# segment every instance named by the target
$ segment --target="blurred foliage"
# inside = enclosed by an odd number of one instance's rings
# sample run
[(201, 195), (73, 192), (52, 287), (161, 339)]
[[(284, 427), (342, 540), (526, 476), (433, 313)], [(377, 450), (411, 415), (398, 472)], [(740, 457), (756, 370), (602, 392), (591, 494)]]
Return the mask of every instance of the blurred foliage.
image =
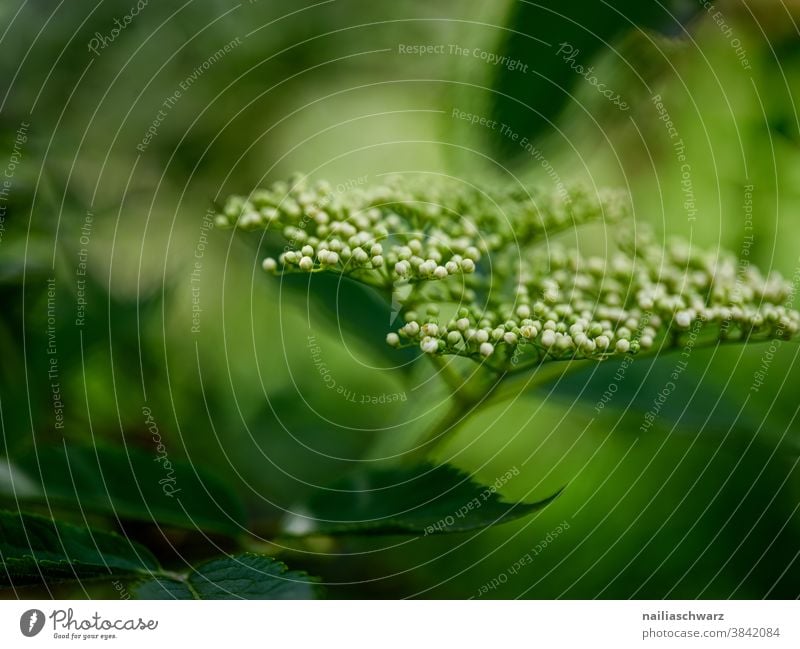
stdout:
[[(244, 549), (282, 556), (290, 566), (318, 576), (333, 597), (798, 597), (800, 540), (796, 346), (779, 348), (757, 393), (750, 389), (766, 346), (698, 351), (655, 426), (643, 434), (638, 429), (673, 360), (635, 361), (606, 409), (593, 410), (618, 368), (611, 364), (587, 366), (475, 418), (436, 458), (489, 485), (514, 466), (520, 473), (500, 490), (509, 502), (536, 502), (567, 486), (548, 508), (502, 526), (449, 535), (274, 539), (288, 508), (412, 443), (437, 412), (442, 395), (431, 369), (409, 366), (372, 344), (370, 319), (386, 318), (360, 293), (328, 285), (325, 302), (308, 309), (305, 286), (283, 286), (262, 275), (258, 240), (204, 228), (204, 214), (229, 193), (245, 193), (301, 168), (336, 182), (375, 181), (386, 172), (431, 171), (490, 181), (519, 177), (551, 186), (560, 179), (623, 187), (632, 194), (637, 219), (705, 246), (742, 251), (746, 231), (745, 187), (752, 184), (753, 226), (749, 262), (792, 275), (798, 264), (800, 52), (798, 2), (719, 1), (725, 28), (693, 3), (673, 3), (671, 16), (644, 3), (464, 2), (253, 2), (151, 3), (106, 47), (93, 54), (86, 45), (131, 9), (126, 0), (69, 5), (14, 0), (0, 5), (0, 136), (5, 170), (24, 127), (0, 230), (0, 426), (0, 505), (47, 527), (36, 515), (79, 496), (93, 526), (151, 548), (161, 565), (183, 571), (216, 554)], [(44, 458), (98, 448), (150, 457), (148, 470), (113, 470), (114, 477), (152, 486), (157, 448), (145, 406), (184, 487), (209, 521), (247, 521), (246, 539), (196, 532), (173, 512), (156, 525), (147, 492), (78, 493), (67, 488), (103, 478), (107, 459), (84, 457), (85, 482), (72, 483), (59, 465), (47, 473)], [(552, 52), (543, 53), (528, 36), (544, 36), (551, 43), (569, 41), (631, 108), (621, 112)], [(370, 407), (325, 387), (308, 351), (308, 335), (313, 335), (337, 384), (356, 395), (403, 393), (407, 399)], [(697, 219), (687, 219), (684, 166), (652, 100), (659, 93), (685, 145)], [(454, 108), (506, 123), (542, 155), (536, 157), (500, 132), (452, 118)], [(110, 596), (94, 585), (3, 590), (3, 596)], [(400, 54), (398, 44), (460, 44), (468, 56)], [(603, 227), (570, 236), (588, 253), (604, 253), (610, 233)], [(474, 48), (527, 61), (529, 72), (509, 71), (470, 54)], [(65, 426), (56, 428), (53, 383), (57, 381)], [(59, 517), (85, 527), (83, 514), (64, 506)], [(342, 312), (359, 314), (347, 328), (331, 325)], [(165, 114), (143, 151), (137, 149), (161, 111)], [(203, 63), (237, 38), (241, 41), (203, 70)], [(197, 285), (201, 310), (195, 333), (192, 308)], [(79, 290), (86, 303), (84, 324), (77, 327)], [(745, 69), (730, 39), (737, 38), (751, 68)], [(78, 285), (82, 248), (86, 253), (85, 285)], [(538, 547), (532, 561), (510, 575), (509, 570)], [(503, 573), (503, 584), (484, 592)]]

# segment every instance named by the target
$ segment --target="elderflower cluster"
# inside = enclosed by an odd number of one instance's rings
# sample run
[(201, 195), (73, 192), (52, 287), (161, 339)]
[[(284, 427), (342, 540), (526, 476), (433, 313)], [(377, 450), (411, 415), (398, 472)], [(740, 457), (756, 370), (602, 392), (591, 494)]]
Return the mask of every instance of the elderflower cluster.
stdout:
[(619, 227), (618, 251), (608, 257), (586, 257), (549, 241), (550, 235), (591, 221), (615, 222), (629, 213), (621, 194), (607, 191), (599, 195), (575, 188), (567, 199), (517, 188), (489, 193), (451, 180), (421, 183), (395, 178), (380, 186), (337, 193), (322, 181), (312, 185), (298, 177), (246, 197), (232, 197), (216, 220), (222, 225), (273, 230), (281, 237), (285, 252), (264, 260), (264, 269), (275, 273), (333, 271), (388, 290), (413, 285), (402, 305), (403, 326), (387, 335), (386, 342), (393, 347), (415, 347), (430, 355), (457, 355), (479, 360), (501, 370), (538, 364), (547, 360), (594, 359), (680, 345), (684, 337), (711, 342), (794, 337), (800, 330), (800, 313), (786, 306), (792, 296), (792, 285), (776, 274), (764, 276), (752, 266), (741, 267), (731, 255), (696, 250), (680, 240), (661, 247), (646, 235)]
[(353, 276), (373, 286), (390, 286), (396, 282), (416, 283), (472, 274), (488, 256), (511, 245), (522, 246), (541, 236), (593, 220), (617, 220), (625, 216), (627, 204), (619, 193), (609, 192), (597, 195), (575, 187), (568, 204), (554, 196), (519, 189), (491, 195), (479, 189), (453, 181), (422, 179), (415, 181), (389, 177), (385, 184), (368, 188), (355, 187), (345, 192), (336, 192), (324, 181), (311, 183), (299, 175), (288, 182), (280, 182), (267, 189), (255, 191), (248, 197), (232, 196), (216, 219), (216, 225), (276, 231), (288, 244), (280, 255), (263, 259), (263, 269), (275, 273), (331, 270)]
[(584, 258), (576, 251), (556, 247), (521, 270), (512, 295), (487, 295), (486, 306), (461, 307), (448, 319), (439, 318), (439, 306), (427, 309), (423, 318), (414, 310), (407, 312), (404, 326), (386, 337), (391, 346), (419, 345), (423, 352), (460, 355), (475, 358), (494, 356), (500, 368), (548, 360), (586, 358), (602, 359), (613, 353), (624, 354), (679, 344), (682, 335), (691, 332), (692, 338), (709, 341), (790, 338), (800, 332), (800, 313), (785, 306), (793, 287), (776, 274), (765, 277), (750, 266), (742, 273), (734, 258), (713, 253), (693, 251), (684, 243), (675, 241), (664, 249), (642, 238), (628, 250), (606, 258)]

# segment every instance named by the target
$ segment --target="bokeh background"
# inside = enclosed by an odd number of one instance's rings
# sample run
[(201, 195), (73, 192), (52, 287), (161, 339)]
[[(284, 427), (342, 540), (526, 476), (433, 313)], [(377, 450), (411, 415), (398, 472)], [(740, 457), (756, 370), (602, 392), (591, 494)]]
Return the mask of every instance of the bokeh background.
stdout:
[[(747, 253), (750, 262), (792, 277), (798, 267), (800, 195), (800, 2), (784, 0), (529, 2), (327, 0), (322, 2), (190, 0), (184, 3), (5, 1), (0, 6), (0, 162), (7, 192), (0, 196), (0, 424), (0, 498), (5, 509), (51, 512), (83, 523), (84, 515), (35, 495), (43, 473), (70, 488), (63, 467), (34, 461), (52, 449), (102, 446), (154, 454), (148, 407), (171, 459), (187, 461), (225, 486), (246, 508), (253, 547), (320, 576), (332, 597), (796, 598), (800, 593), (800, 492), (797, 345), (785, 343), (765, 360), (769, 344), (696, 351), (674, 394), (646, 434), (638, 428), (675, 363), (669, 358), (636, 361), (617, 382), (618, 362), (588, 367), (534, 389), (522, 389), (515, 402), (478, 416), (438, 455), (489, 484), (513, 467), (520, 473), (501, 490), (510, 499), (533, 500), (566, 485), (563, 495), (538, 515), (475, 533), (434, 537), (270, 539), (278, 519), (352, 468), (403, 450), (445, 396), (424, 367), (396, 368), (400, 360), (382, 343), (389, 321), (368, 295), (330, 283), (279, 282), (260, 271), (260, 236), (209, 228), (207, 214), (231, 193), (244, 194), (298, 171), (342, 185), (377, 183), (385, 173), (437, 172), (488, 184), (522, 181), (549, 187), (575, 181), (630, 190), (637, 223), (650, 224), (660, 237), (679, 235), (698, 245)], [(149, 544), (165, 563), (196, 560), (229, 548), (226, 538), (125, 519), (125, 513), (91, 520)], [(114, 597), (100, 585), (3, 592), (3, 596)], [(354, 400), (325, 387), (309, 349), (311, 335), (332, 375)], [(614, 233), (604, 228), (575, 238), (586, 249), (603, 250)], [(586, 68), (626, 103), (623, 111), (578, 73)], [(103, 481), (75, 488), (75, 502), (102, 497)], [(505, 132), (454, 117), (454, 109), (507, 125)], [(611, 403), (598, 414), (594, 407), (612, 381), (619, 386)], [(544, 542), (534, 561), (510, 574), (516, 561)], [(383, 404), (361, 404), (361, 395), (402, 395)], [(423, 54), (408, 53), (416, 45), (439, 47)], [(767, 367), (761, 386), (753, 391), (755, 374)]]

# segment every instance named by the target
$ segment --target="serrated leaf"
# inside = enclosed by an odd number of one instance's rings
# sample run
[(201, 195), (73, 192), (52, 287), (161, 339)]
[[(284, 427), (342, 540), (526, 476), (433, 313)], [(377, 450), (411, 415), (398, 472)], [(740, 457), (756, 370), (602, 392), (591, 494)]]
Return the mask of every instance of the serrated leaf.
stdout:
[(79, 527), (38, 516), (19, 513), (0, 512), (0, 586), (18, 586), (63, 580), (91, 578), (103, 576), (136, 576), (147, 575), (160, 570), (159, 564), (146, 548), (116, 534)]
[(399, 467), (356, 473), (313, 498), (308, 512), (293, 515), (284, 521), (284, 532), (289, 535), (332, 534), (401, 534), (424, 535), (468, 531), (511, 521), (539, 510), (553, 500), (558, 494), (534, 503), (508, 503), (496, 492), (510, 478), (504, 476), (491, 485), (482, 485), (463, 472), (449, 465), (433, 466), (426, 464), (411, 468)]
[(314, 599), (319, 597), (319, 586), (314, 578), (301, 571), (290, 571), (284, 563), (269, 557), (252, 553), (212, 560), (202, 564), (181, 579), (158, 578), (141, 583), (134, 588), (134, 593), (138, 599), (192, 599), (209, 600), (232, 599)]
[(44, 498), (53, 505), (66, 505), (101, 514), (113, 514), (123, 519), (143, 521), (188, 529), (237, 535), (245, 528), (245, 516), (242, 504), (218, 479), (182, 460), (170, 458), (159, 459), (156, 453), (151, 454), (132, 448), (125, 450), (102, 446), (66, 445), (62, 447), (37, 447), (35, 454), (21, 459), (18, 463), (28, 476), (37, 480)]

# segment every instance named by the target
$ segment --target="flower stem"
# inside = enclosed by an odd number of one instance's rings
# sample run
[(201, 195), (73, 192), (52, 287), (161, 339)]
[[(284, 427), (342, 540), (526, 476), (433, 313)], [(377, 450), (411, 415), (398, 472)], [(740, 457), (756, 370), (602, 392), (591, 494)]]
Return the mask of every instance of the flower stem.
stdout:
[[(487, 383), (485, 375), (481, 375), (477, 381), (481, 383), (480, 390), (472, 389), (472, 382), (466, 382), (451, 368), (448, 376), (442, 375), (450, 387), (455, 387), (450, 400), (449, 408), (445, 413), (425, 434), (416, 447), (404, 455), (405, 461), (416, 462), (431, 455), (435, 450), (445, 445), (461, 428), (468, 420), (488, 404), (491, 396), (503, 381), (504, 374), (493, 374)], [(458, 383), (453, 380), (454, 375)]]

